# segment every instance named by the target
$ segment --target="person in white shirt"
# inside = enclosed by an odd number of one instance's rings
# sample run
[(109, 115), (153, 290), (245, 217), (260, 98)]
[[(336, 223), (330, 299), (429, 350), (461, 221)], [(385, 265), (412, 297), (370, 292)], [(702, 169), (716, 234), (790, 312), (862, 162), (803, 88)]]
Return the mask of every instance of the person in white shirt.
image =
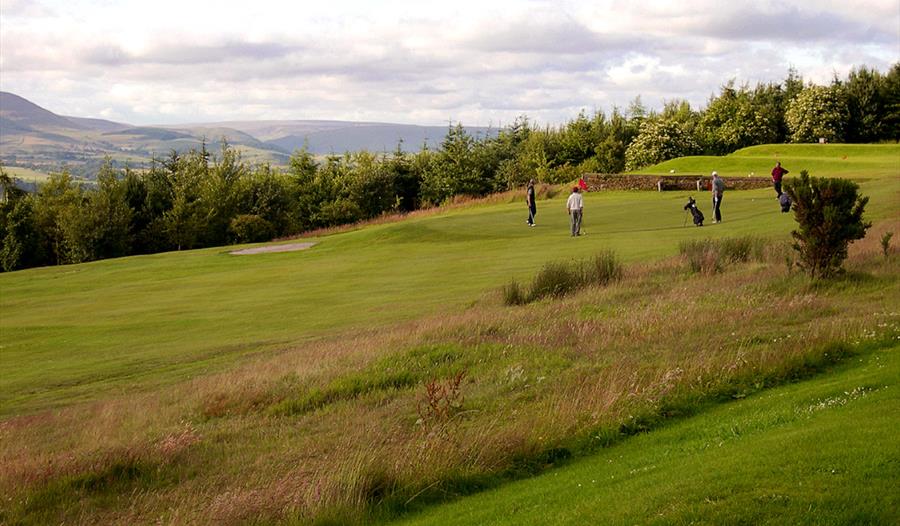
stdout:
[(578, 186), (575, 186), (567, 201), (567, 210), (570, 217), (571, 229), (571, 236), (581, 236), (580, 230), (583, 214), (583, 197)]

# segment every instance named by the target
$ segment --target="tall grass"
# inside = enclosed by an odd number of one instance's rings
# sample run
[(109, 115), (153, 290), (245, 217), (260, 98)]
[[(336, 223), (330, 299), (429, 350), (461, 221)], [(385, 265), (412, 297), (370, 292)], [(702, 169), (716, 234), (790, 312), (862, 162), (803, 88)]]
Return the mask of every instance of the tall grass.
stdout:
[(679, 244), (679, 253), (686, 258), (691, 270), (696, 273), (713, 274), (722, 271), (727, 265), (752, 261), (762, 262), (766, 260), (766, 254), (767, 240), (753, 236), (738, 237), (721, 239), (685, 240)]
[(524, 290), (515, 279), (502, 288), (503, 301), (507, 305), (519, 305), (549, 297), (560, 297), (582, 288), (593, 285), (606, 285), (621, 278), (623, 273), (623, 265), (613, 251), (603, 251), (587, 261), (549, 262), (535, 275), (528, 290)]

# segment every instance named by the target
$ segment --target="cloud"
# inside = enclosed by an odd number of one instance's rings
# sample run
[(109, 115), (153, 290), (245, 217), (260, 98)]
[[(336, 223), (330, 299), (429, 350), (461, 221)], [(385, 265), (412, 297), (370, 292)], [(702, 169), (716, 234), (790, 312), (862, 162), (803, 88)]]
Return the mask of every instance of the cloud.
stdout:
[(387, 5), (334, 0), (326, 5), (289, 5), (260, 0), (239, 8), (197, 0), (171, 16), (184, 1), (160, 0), (154, 4), (129, 1), (100, 5), (91, 0), (71, 0), (48, 9), (31, 9), (39, 3), (3, 0), (1, 15), (4, 30), (0, 35), (0, 85), (60, 113), (109, 117), (137, 124), (205, 120), (306, 118), (371, 120), (441, 125), (449, 118), (475, 124), (512, 120), (523, 113), (538, 121), (557, 123), (573, 117), (579, 109), (623, 107), (638, 94), (649, 107), (659, 107), (663, 101), (682, 97), (698, 107), (727, 80), (762, 82), (782, 80), (791, 64), (809, 79), (826, 83), (834, 72), (845, 72), (854, 65), (866, 64), (885, 70), (898, 58), (900, 16), (894, 0), (873, 0), (864, 4), (835, 0), (820, 0), (816, 5), (782, 0), (737, 1), (699, 0), (674, 3), (657, 0), (538, 1), (490, 3), (462, 0), (454, 5), (392, 0)]

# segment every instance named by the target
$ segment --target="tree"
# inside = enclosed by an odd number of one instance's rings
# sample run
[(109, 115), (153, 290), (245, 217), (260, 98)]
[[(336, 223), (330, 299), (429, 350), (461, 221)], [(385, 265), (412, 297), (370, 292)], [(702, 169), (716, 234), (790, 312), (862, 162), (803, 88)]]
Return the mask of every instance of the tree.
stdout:
[(639, 134), (626, 150), (626, 170), (633, 170), (677, 157), (694, 154), (699, 151), (699, 147), (693, 137), (688, 133), (676, 122), (659, 118), (646, 119), (641, 125)]
[(877, 70), (860, 67), (851, 71), (848, 76), (847, 81), (841, 84), (842, 91), (847, 102), (848, 112), (848, 119), (846, 125), (846, 141), (851, 142), (873, 142), (882, 138), (884, 131), (885, 104), (883, 87), (884, 79)]
[(33, 198), (26, 196), (0, 203), (0, 250), (0, 267), (4, 271), (9, 271), (41, 265), (47, 263), (43, 240), (35, 218), (33, 203)]
[(748, 146), (774, 142), (778, 134), (778, 124), (772, 112), (764, 112), (765, 106), (758, 104), (748, 87), (744, 86), (739, 89), (734, 89), (734, 81), (731, 81), (722, 88), (720, 95), (710, 101), (700, 120), (698, 133), (705, 150), (714, 154), (726, 154)]
[(865, 222), (862, 216), (869, 197), (858, 196), (858, 185), (850, 180), (835, 178), (811, 178), (804, 169), (798, 177), (785, 183), (785, 190), (793, 202), (794, 217), (800, 228), (792, 232), (794, 249), (799, 253), (801, 266), (814, 278), (824, 278), (836, 273), (846, 258), (850, 242), (863, 238), (871, 223)]
[(844, 127), (848, 119), (847, 104), (838, 86), (829, 87), (810, 85), (789, 102), (785, 117), (792, 142), (816, 142), (820, 137), (832, 142), (843, 140)]

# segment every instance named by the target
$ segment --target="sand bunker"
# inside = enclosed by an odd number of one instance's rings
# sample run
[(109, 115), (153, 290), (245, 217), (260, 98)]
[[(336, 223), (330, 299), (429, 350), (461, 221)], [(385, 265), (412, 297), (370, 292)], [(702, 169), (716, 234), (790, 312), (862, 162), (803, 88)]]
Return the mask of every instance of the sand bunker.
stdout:
[(317, 243), (307, 242), (305, 243), (297, 243), (265, 246), (245, 249), (229, 252), (233, 255), (248, 255), (266, 253), (290, 252), (308, 249)]

